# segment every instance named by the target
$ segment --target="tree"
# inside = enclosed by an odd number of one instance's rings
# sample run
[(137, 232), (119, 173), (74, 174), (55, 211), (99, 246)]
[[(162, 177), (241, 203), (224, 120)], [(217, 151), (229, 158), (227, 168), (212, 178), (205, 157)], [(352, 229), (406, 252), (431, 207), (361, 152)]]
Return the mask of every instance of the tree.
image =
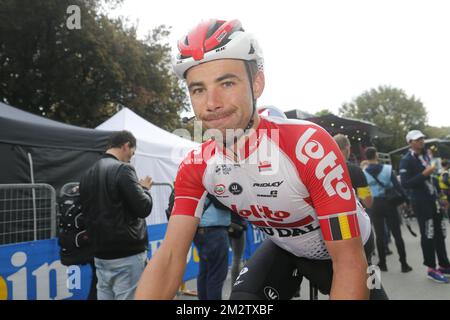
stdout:
[[(180, 125), (179, 114), (187, 108), (186, 93), (170, 69), (170, 47), (162, 42), (169, 34), (168, 27), (162, 26), (153, 29), (144, 41), (139, 41), (136, 36), (136, 29), (125, 25), (122, 19), (109, 19), (105, 12), (109, 6), (120, 5), (120, 0), (107, 1), (93, 0), (25, 0), (21, 1), (9, 0), (1, 0), (0, 11), (0, 81), (0, 100), (33, 113), (43, 115), (53, 119), (73, 124), (92, 127), (97, 125), (116, 112), (118, 106), (126, 106), (153, 123), (168, 130), (172, 130)], [(78, 6), (80, 13), (80, 28), (70, 28), (70, 20), (74, 13), (67, 9), (73, 5)]]
[(376, 89), (372, 89), (363, 93), (359, 96), (349, 103), (344, 103), (339, 110), (340, 115), (372, 122), (379, 127), (383, 131), (391, 135), (391, 138), (376, 140), (375, 144), (380, 151), (387, 152), (406, 145), (405, 138), (407, 132), (412, 129), (424, 130), (427, 120), (427, 113), (421, 101), (413, 96), (409, 97), (403, 90), (386, 86), (381, 86)]
[(427, 126), (424, 130), (424, 134), (428, 135), (426, 136), (428, 137), (432, 137), (444, 139), (450, 139), (450, 127), (439, 127)]
[(332, 116), (334, 113), (327, 109), (323, 109), (319, 111), (314, 114), (317, 117), (319, 117), (331, 114)]

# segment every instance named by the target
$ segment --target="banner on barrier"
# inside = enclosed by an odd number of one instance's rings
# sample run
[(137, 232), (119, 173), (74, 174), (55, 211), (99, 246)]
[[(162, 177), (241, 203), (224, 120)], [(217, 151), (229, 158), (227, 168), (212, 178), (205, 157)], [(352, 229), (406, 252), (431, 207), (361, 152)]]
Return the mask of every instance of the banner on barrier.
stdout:
[[(71, 299), (82, 300), (88, 297), (92, 275), (92, 271), (90, 265), (68, 267), (61, 264), (59, 254), (59, 247), (56, 239), (51, 239), (0, 246), (0, 300), (53, 300)], [(162, 243), (168, 224), (148, 225), (149, 243), (149, 259), (153, 256)], [(262, 232), (249, 226), (246, 236), (246, 248), (244, 258), (248, 259), (261, 243), (265, 237)], [(197, 277), (199, 257), (196, 247), (192, 246), (186, 258), (187, 264), (183, 281), (187, 281)]]

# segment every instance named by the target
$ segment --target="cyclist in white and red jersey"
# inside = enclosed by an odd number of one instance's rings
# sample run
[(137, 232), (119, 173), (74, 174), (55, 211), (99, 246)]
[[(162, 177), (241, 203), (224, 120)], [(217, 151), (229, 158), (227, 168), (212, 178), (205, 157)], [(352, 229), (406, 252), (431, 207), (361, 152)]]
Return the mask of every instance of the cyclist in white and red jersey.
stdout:
[[(164, 299), (173, 298), (182, 279), (186, 262), (186, 257), (202, 213), (203, 204), (208, 193), (213, 195), (221, 202), (264, 232), (268, 237), (245, 266), (233, 287), (231, 299), (288, 299), (292, 297), (304, 276), (316, 284), (321, 292), (333, 299), (369, 299), (368, 268), (364, 247), (371, 235), (370, 220), (356, 199), (342, 154), (331, 136), (321, 127), (309, 122), (259, 116), (256, 110), (256, 99), (261, 96), (265, 84), (262, 53), (254, 37), (243, 30), (240, 21), (209, 20), (201, 23), (179, 42), (179, 54), (173, 68), (179, 77), (186, 80), (196, 118), (209, 129), (215, 129), (214, 137), (189, 154), (180, 166), (175, 183), (175, 202), (164, 241), (149, 263), (141, 278), (136, 295), (136, 299)], [(385, 298), (384, 290), (370, 290), (370, 298)]]

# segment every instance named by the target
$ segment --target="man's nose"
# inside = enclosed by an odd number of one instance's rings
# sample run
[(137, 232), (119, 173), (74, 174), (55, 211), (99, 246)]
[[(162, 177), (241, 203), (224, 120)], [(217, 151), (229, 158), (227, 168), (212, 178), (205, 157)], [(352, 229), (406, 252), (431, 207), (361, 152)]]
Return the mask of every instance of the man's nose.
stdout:
[(218, 90), (214, 88), (213, 89), (209, 89), (207, 95), (207, 107), (208, 111), (214, 111), (223, 107), (222, 103), (222, 99), (219, 90)]

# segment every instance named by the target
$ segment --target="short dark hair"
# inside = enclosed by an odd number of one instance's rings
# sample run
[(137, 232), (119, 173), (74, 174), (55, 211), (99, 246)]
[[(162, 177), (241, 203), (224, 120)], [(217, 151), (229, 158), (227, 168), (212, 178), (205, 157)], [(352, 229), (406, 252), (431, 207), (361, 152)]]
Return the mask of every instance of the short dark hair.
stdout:
[(255, 60), (250, 60), (252, 61), (248, 61), (244, 62), (246, 63), (248, 67), (248, 72), (249, 70), (250, 74), (252, 81), (254, 81), (256, 74), (259, 70), (257, 63)]
[(368, 147), (365, 152), (366, 158), (369, 160), (373, 160), (377, 159), (377, 149), (374, 147)]
[(113, 133), (110, 137), (108, 144), (108, 149), (113, 148), (119, 148), (124, 144), (129, 143), (130, 148), (132, 148), (136, 147), (136, 139), (130, 131), (124, 130)]

